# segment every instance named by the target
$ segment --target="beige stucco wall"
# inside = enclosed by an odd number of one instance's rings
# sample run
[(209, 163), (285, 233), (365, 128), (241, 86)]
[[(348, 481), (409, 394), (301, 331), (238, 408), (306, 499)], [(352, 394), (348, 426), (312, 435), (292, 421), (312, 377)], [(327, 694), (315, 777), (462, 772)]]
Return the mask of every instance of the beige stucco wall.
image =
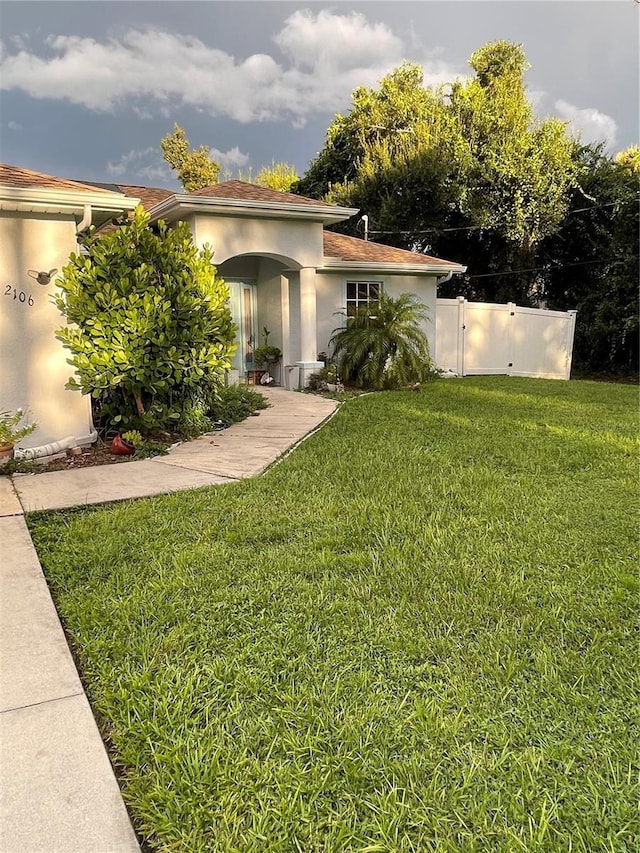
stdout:
[(28, 269), (40, 270), (61, 269), (68, 261), (70, 253), (77, 250), (74, 217), (0, 212), (0, 410), (26, 409), (29, 419), (37, 421), (38, 429), (18, 444), (21, 448), (36, 447), (60, 441), (71, 436), (84, 441), (94, 435), (89, 398), (63, 387), (73, 371), (66, 361), (69, 354), (55, 337), (55, 330), (64, 325), (64, 319), (50, 300), (56, 288), (54, 280), (44, 287), (26, 274)]
[[(255, 282), (257, 286), (257, 316), (256, 321), (258, 344), (264, 343), (262, 330), (265, 326), (270, 330), (269, 343), (282, 349), (286, 364), (300, 359), (300, 345), (299, 322), (300, 314), (299, 291), (299, 276), (296, 271), (292, 271), (282, 262), (265, 257), (244, 256), (230, 259), (217, 265), (219, 275), (229, 282), (245, 280)], [(282, 293), (281, 280), (285, 278), (289, 301), (289, 349), (287, 353), (283, 332), (282, 311)], [(232, 299), (232, 309), (236, 322), (240, 315), (240, 301)]]
[[(377, 273), (340, 273), (317, 273), (316, 281), (317, 352), (329, 352), (329, 341), (335, 329), (343, 324), (343, 313), (346, 302), (346, 280), (361, 280), (382, 281), (385, 292), (394, 297), (406, 292), (416, 293), (428, 309), (431, 320), (423, 326), (429, 340), (432, 357), (435, 361), (436, 334), (435, 329), (436, 295), (436, 276), (384, 275)], [(257, 321), (259, 344), (263, 343), (262, 330), (265, 325), (270, 331), (269, 343), (283, 349), (281, 313), (281, 275), (285, 276), (288, 281), (290, 326), (289, 359), (284, 359), (291, 363), (301, 358), (299, 274), (294, 271), (285, 271), (284, 265), (268, 258), (240, 258), (223, 265), (221, 273), (230, 280), (236, 276), (253, 279), (257, 284)]]
[[(281, 274), (288, 279), (290, 329), (288, 361), (292, 363), (301, 358), (300, 323), (300, 291), (298, 267), (320, 268), (323, 259), (322, 226), (318, 223), (285, 219), (255, 219), (217, 215), (192, 215), (187, 219), (197, 244), (201, 246), (207, 243), (214, 249), (214, 260), (222, 276), (228, 279), (251, 279), (257, 283), (257, 322), (259, 343), (263, 342), (261, 333), (264, 326), (271, 330), (270, 343), (283, 349), (281, 310)], [(317, 352), (329, 351), (329, 342), (334, 330), (343, 323), (347, 280), (365, 280), (382, 281), (386, 292), (394, 297), (406, 292), (416, 293), (428, 309), (431, 319), (424, 327), (434, 360), (436, 344), (435, 324), (436, 302), (436, 276), (383, 274), (376, 272), (318, 272), (316, 279)]]
[(317, 310), (318, 352), (325, 351), (330, 354), (329, 341), (334, 330), (344, 324), (343, 312), (346, 304), (346, 281), (382, 281), (384, 290), (388, 295), (396, 297), (403, 293), (415, 293), (427, 307), (431, 320), (423, 326), (428, 338), (432, 358), (435, 362), (436, 332), (435, 327), (436, 305), (436, 276), (396, 275), (356, 272), (318, 273), (317, 280)]
[(292, 261), (292, 266), (315, 267), (321, 265), (323, 249), (322, 226), (319, 222), (299, 221), (291, 219), (263, 219), (234, 216), (226, 216), (217, 214), (213, 216), (196, 215), (188, 219), (196, 244), (202, 247), (206, 242), (214, 249), (214, 262), (219, 265), (228, 259), (249, 253), (254, 255), (275, 256)]
[(257, 317), (259, 344), (264, 344), (262, 331), (265, 326), (270, 331), (269, 344), (282, 349), (283, 343), (281, 312), (281, 286), (282, 264), (263, 257), (260, 262), (257, 292)]
[[(289, 282), (290, 339), (289, 352), (285, 354), (285, 360), (291, 363), (300, 359), (301, 348), (300, 335), (300, 298), (298, 269), (304, 267), (316, 268), (321, 265), (323, 256), (323, 231), (321, 223), (310, 221), (297, 221), (293, 219), (254, 219), (237, 216), (214, 215), (193, 215), (187, 219), (197, 245), (209, 244), (214, 252), (214, 261), (223, 277), (254, 278), (257, 284), (257, 319), (259, 343), (263, 343), (261, 329), (265, 326), (272, 331), (268, 342), (283, 349), (280, 276), (285, 275)], [(256, 268), (255, 256), (261, 256)]]
[(230, 259), (222, 263), (217, 263), (215, 257), (214, 260), (218, 274), (223, 278), (227, 280), (240, 280), (244, 279), (248, 280), (257, 281), (259, 272), (260, 259), (256, 257), (245, 256)]

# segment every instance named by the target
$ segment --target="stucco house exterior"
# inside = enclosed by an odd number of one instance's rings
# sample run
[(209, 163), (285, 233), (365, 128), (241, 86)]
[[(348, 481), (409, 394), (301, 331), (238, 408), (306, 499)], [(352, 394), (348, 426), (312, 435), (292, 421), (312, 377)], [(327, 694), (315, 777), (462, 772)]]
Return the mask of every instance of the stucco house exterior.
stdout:
[(19, 448), (38, 448), (38, 455), (50, 455), (66, 447), (88, 444), (98, 438), (92, 422), (90, 399), (75, 391), (65, 390), (65, 384), (71, 374), (71, 369), (66, 360), (68, 354), (54, 335), (64, 320), (50, 298), (55, 288), (55, 276), (67, 262), (71, 253), (78, 251), (77, 232), (92, 223), (99, 225), (126, 211), (134, 209), (138, 201), (93, 186), (0, 164), (0, 411), (24, 410), (26, 418), (37, 421), (38, 429), (20, 443)]
[(0, 164), (0, 281), (2, 288), (0, 319), (0, 409), (29, 408), (40, 427), (24, 444), (38, 446), (72, 439), (87, 441), (94, 435), (88, 401), (75, 392), (63, 390), (70, 371), (63, 348), (52, 335), (62, 319), (48, 297), (55, 285), (55, 273), (48, 285), (40, 285), (27, 271), (61, 270), (71, 252), (77, 251), (77, 233), (91, 223), (99, 227), (142, 203), (154, 223), (187, 221), (197, 245), (209, 244), (214, 249), (214, 263), (230, 288), (232, 314), (238, 326), (238, 345), (232, 379), (242, 379), (253, 366), (252, 355), (264, 326), (270, 330), (269, 343), (282, 349), (280, 382), (290, 388), (306, 384), (309, 374), (319, 368), (318, 352), (327, 351), (331, 334), (358, 305), (375, 300), (382, 289), (391, 296), (413, 291), (429, 309), (431, 321), (425, 329), (436, 361), (435, 319), (437, 282), (465, 270), (460, 264), (327, 231), (324, 227), (346, 220), (359, 211), (231, 180), (189, 193), (129, 185), (81, 183)]
[(252, 349), (260, 343), (260, 330), (266, 326), (271, 332), (269, 342), (282, 350), (283, 383), (293, 387), (304, 385), (307, 375), (321, 366), (317, 359), (318, 352), (327, 352), (332, 331), (344, 321), (344, 313), (375, 297), (381, 288), (390, 295), (414, 291), (427, 306), (432, 320), (425, 329), (435, 356), (436, 281), (466, 269), (459, 264), (327, 231), (324, 227), (354, 217), (359, 210), (330, 205), (323, 202), (238, 181), (228, 181), (186, 194), (153, 188), (125, 185), (100, 185), (140, 199), (152, 221), (187, 222), (198, 246), (208, 243), (214, 250), (214, 263), (231, 290), (231, 309), (239, 330), (239, 345), (234, 366), (242, 379), (250, 367)]

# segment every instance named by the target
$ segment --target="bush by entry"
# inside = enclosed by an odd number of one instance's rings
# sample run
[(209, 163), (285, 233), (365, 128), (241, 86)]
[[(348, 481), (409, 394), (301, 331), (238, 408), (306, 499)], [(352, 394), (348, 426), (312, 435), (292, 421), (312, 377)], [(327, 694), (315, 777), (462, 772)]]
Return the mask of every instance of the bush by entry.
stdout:
[(99, 402), (99, 414), (104, 425), (147, 430), (178, 427), (182, 411), (209, 399), (222, 386), (235, 348), (235, 329), (228, 304), (229, 288), (216, 274), (211, 248), (197, 249), (186, 222), (172, 229), (160, 222), (157, 234), (149, 228), (149, 216), (138, 207), (132, 220), (113, 232), (87, 242), (87, 255), (74, 254), (64, 269), (56, 305), (69, 322), (56, 335), (71, 352), (69, 362), (77, 374), (69, 379), (68, 387), (79, 389)]

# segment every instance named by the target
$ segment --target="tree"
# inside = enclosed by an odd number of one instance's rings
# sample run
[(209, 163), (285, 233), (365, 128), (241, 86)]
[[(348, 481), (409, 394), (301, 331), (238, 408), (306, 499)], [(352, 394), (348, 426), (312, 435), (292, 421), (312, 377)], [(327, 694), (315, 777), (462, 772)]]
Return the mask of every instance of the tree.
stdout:
[(602, 145), (576, 147), (575, 158), (580, 171), (580, 186), (574, 190), (567, 216), (558, 231), (542, 244), (537, 263), (546, 269), (543, 276), (544, 296), (549, 308), (562, 310), (577, 309), (574, 366), (577, 370), (592, 374), (637, 375), (639, 350), (638, 289), (638, 236), (640, 232), (638, 201), (640, 187), (637, 148), (631, 148), (612, 159), (605, 154)]
[(619, 165), (628, 169), (631, 173), (637, 177), (640, 176), (640, 146), (634, 145), (618, 153), (613, 160)]
[(450, 108), (456, 118), (458, 129), (470, 149), (470, 160), (461, 208), (474, 224), (498, 233), (518, 249), (521, 260), (528, 260), (532, 249), (546, 236), (554, 232), (562, 221), (568, 206), (570, 188), (575, 184), (575, 166), (572, 158), (573, 144), (566, 134), (564, 123), (556, 119), (535, 122), (522, 77), (528, 66), (521, 46), (500, 41), (486, 45), (471, 55), (470, 64), (476, 73), (475, 78), (465, 84), (457, 82), (451, 87)]
[(176, 172), (185, 192), (191, 192), (217, 183), (221, 167), (211, 159), (208, 147), (204, 145), (192, 151), (183, 129), (178, 124), (174, 124), (174, 129), (172, 133), (166, 135), (161, 141), (161, 146), (164, 158)]
[(270, 167), (265, 166), (260, 169), (253, 182), (257, 185), (283, 192), (290, 192), (293, 184), (299, 179), (294, 166), (284, 162), (277, 162), (273, 161)]
[[(407, 211), (406, 202), (411, 201), (410, 192), (418, 187), (420, 181), (409, 174), (409, 166), (418, 157), (422, 180), (432, 169), (437, 178), (430, 183), (443, 182), (452, 173), (445, 161), (435, 155), (442, 153), (438, 146), (455, 146), (457, 141), (452, 133), (442, 93), (424, 88), (422, 68), (410, 63), (406, 63), (382, 79), (379, 91), (359, 86), (353, 93), (353, 108), (346, 116), (338, 115), (328, 129), (326, 144), (305, 175), (294, 187), (294, 192), (339, 203), (370, 201), (373, 205), (366, 210), (376, 214), (376, 223), (390, 224), (398, 212)], [(457, 158), (464, 159), (464, 149), (461, 145)], [(411, 203), (411, 212), (415, 214), (415, 205)]]
[[(521, 47), (501, 41), (486, 45), (472, 55), (470, 63), (476, 74), (471, 80), (433, 89), (424, 87), (422, 69), (407, 63), (383, 79), (378, 90), (361, 87), (354, 92), (351, 112), (336, 118), (328, 130), (326, 145), (293, 191), (360, 208), (368, 214), (373, 238), (397, 246), (461, 259), (468, 267), (467, 294), (488, 298), (498, 295), (525, 302), (534, 284), (529, 274), (506, 278), (474, 280), (473, 276), (530, 267), (537, 246), (562, 223), (575, 177), (572, 144), (559, 120), (534, 121), (522, 78), (528, 65)], [(353, 234), (354, 222), (346, 226)]]
[(196, 249), (186, 222), (171, 230), (161, 222), (156, 234), (148, 227), (149, 217), (139, 206), (132, 220), (118, 230), (87, 243), (87, 255), (73, 254), (63, 273), (56, 305), (69, 322), (56, 335), (71, 352), (69, 362), (77, 372), (67, 385), (101, 401), (103, 415), (113, 424), (146, 429), (175, 426), (183, 409), (211, 387), (221, 387), (235, 347), (235, 329), (228, 304), (229, 289), (216, 275), (210, 248)]
[(405, 293), (395, 299), (382, 292), (377, 303), (361, 306), (354, 315), (348, 319), (346, 327), (335, 330), (330, 342), (336, 362), (344, 379), (354, 380), (363, 387), (373, 389), (392, 388), (423, 381), (428, 377), (431, 367), (428, 340), (420, 324), (428, 319), (428, 310), (414, 294)]
[[(185, 192), (191, 192), (217, 183), (221, 170), (220, 165), (211, 159), (209, 149), (205, 144), (195, 150), (191, 149), (184, 130), (178, 124), (174, 124), (174, 130), (160, 141), (164, 159), (176, 172)], [(292, 184), (299, 180), (295, 167), (285, 162), (272, 161), (271, 166), (263, 166), (254, 179), (250, 169), (248, 174), (238, 173), (238, 179), (283, 192), (290, 192)], [(231, 172), (225, 170), (225, 179), (231, 179)]]

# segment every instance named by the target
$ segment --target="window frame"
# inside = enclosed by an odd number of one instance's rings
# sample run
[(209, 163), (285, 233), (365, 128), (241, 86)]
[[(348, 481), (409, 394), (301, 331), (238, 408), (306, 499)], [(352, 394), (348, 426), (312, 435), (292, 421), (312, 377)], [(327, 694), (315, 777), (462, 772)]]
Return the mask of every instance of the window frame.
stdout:
[[(371, 305), (373, 301), (377, 302), (381, 293), (385, 291), (385, 282), (383, 278), (379, 277), (361, 277), (355, 278), (344, 279), (343, 286), (343, 291), (345, 311), (345, 326), (348, 321), (358, 310), (362, 305)], [(370, 293), (370, 285), (378, 285), (378, 297), (374, 300), (372, 300)], [(359, 297), (359, 287), (363, 285), (367, 287), (367, 297)], [(355, 285), (356, 291), (355, 297), (349, 298), (349, 285)], [(350, 315), (349, 310), (350, 304), (354, 306), (354, 313)]]

